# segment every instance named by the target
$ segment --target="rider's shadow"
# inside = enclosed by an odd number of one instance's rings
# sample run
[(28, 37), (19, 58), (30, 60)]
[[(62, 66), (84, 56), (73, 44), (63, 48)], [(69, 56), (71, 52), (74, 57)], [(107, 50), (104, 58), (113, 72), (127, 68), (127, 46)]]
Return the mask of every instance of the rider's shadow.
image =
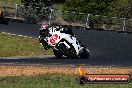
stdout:
[(78, 57), (76, 58), (72, 58), (65, 56), (61, 57), (63, 58), (56, 58), (58, 57), (50, 58), (48, 59), (68, 59), (66, 60), (71, 59), (90, 59), (88, 58), (82, 58)]

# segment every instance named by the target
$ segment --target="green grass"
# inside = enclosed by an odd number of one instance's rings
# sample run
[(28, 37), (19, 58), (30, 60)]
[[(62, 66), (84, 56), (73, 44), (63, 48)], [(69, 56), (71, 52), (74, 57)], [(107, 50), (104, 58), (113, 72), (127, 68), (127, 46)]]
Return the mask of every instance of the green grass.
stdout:
[(31, 56), (46, 55), (53, 54), (51, 49), (46, 51), (47, 50), (44, 50), (42, 46), (38, 43), (38, 40), (34, 39), (25, 38), (13, 36), (8, 35), (4, 34), (0, 34), (0, 57), (4, 57), (19, 56)]
[(132, 82), (127, 84), (87, 84), (83, 85), (77, 84), (75, 78), (77, 77), (72, 75), (52, 74), (44, 74), (46, 75), (31, 76), (11, 77), (1, 77), (0, 80), (0, 88), (132, 88)]

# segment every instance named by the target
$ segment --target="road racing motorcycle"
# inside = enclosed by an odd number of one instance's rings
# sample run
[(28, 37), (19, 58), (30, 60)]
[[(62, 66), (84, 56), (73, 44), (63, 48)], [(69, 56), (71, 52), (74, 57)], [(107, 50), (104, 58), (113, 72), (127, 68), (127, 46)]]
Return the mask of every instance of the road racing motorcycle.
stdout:
[[(51, 27), (50, 29), (49, 27), (49, 32), (48, 34), (44, 39), (53, 50), (54, 54), (57, 58), (62, 58), (62, 56), (67, 56), (69, 58), (83, 58), (85, 59), (89, 57), (89, 50), (85, 48), (85, 46), (81, 44), (81, 42), (77, 40), (75, 36), (72, 35), (67, 32), (66, 33), (66, 29), (64, 32), (64, 28), (56, 27)], [(43, 45), (41, 42), (40, 44), (43, 46)], [(40, 39), (40, 36), (39, 37)]]

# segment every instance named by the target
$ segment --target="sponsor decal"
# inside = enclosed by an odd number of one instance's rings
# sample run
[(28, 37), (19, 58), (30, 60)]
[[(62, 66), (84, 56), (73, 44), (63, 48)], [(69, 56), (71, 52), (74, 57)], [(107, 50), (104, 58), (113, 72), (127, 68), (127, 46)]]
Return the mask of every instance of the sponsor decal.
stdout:
[(81, 67), (79, 67), (79, 75), (76, 80), (78, 81), (76, 82), (80, 84), (91, 83), (129, 83), (131, 78), (129, 74), (88, 74), (86, 73), (86, 69), (85, 69)]
[(57, 40), (58, 36), (56, 33), (55, 35), (53, 35), (50, 39), (50, 43), (52, 44)]

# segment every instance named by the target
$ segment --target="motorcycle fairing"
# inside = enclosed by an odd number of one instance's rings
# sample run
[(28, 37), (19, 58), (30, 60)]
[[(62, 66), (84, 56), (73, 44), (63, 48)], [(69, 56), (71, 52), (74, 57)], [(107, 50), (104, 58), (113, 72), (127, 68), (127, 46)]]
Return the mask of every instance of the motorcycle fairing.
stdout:
[[(55, 47), (55, 45), (59, 43), (60, 45), (60, 43), (64, 43), (69, 49), (70, 47), (70, 45), (66, 42), (65, 41), (61, 42), (59, 42), (63, 39), (67, 41), (71, 44), (72, 44), (76, 51), (77, 55), (78, 55), (80, 50), (82, 49), (81, 45), (80, 45), (75, 37), (68, 34), (62, 33), (59, 32), (61, 31), (55, 31), (54, 33), (53, 31), (52, 38), (51, 36), (48, 42), (51, 46)], [(50, 39), (54, 41), (51, 43)], [(56, 35), (57, 35), (57, 37), (53, 37)]]

